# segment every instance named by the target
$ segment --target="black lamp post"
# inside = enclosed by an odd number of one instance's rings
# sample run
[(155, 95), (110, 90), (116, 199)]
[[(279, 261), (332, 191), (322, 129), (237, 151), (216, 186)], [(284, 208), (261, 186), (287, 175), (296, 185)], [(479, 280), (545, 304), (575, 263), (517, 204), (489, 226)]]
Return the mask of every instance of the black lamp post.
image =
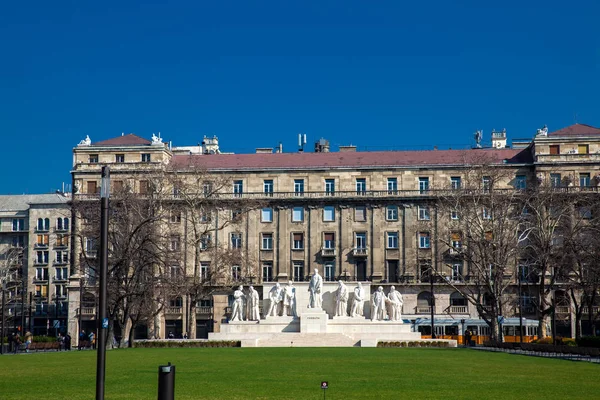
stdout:
[(106, 346), (108, 328), (107, 307), (107, 280), (108, 258), (108, 224), (109, 220), (108, 215), (109, 203), (110, 181), (109, 167), (103, 165), (102, 174), (100, 200), (101, 215), (100, 216), (100, 258), (99, 305), (99, 313), (97, 323), (99, 322), (97, 339), (98, 343), (97, 350), (96, 392), (96, 400), (104, 400), (105, 372)]

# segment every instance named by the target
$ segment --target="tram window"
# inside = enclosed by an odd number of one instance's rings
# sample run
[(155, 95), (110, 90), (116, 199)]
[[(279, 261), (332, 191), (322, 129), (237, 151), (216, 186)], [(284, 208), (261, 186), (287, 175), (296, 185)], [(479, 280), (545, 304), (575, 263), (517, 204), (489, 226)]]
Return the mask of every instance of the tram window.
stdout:
[(521, 331), (520, 326), (515, 326), (514, 329), (514, 334), (515, 336), (519, 336), (521, 335)]
[(458, 335), (458, 326), (445, 326), (445, 335)]
[(470, 331), (472, 335), (477, 336), (475, 335), (479, 335), (478, 330), (478, 326), (474, 325), (472, 326), (467, 326), (466, 329)]
[(505, 326), (504, 329), (504, 335), (507, 336), (515, 336), (515, 327), (513, 326)]
[(435, 326), (435, 332), (436, 336), (440, 336), (444, 334), (444, 327), (442, 326)]
[(419, 332), (423, 335), (431, 335), (431, 326), (429, 325), (420, 325), (422, 326), (418, 326), (418, 332)]
[(489, 336), (490, 334), (490, 327), (488, 326), (481, 326), (480, 329), (480, 335)]

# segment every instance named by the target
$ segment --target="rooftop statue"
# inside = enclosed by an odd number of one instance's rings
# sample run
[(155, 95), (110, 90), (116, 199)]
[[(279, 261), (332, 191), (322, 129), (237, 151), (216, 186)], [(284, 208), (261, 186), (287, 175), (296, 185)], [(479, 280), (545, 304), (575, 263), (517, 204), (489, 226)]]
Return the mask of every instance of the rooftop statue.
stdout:
[(78, 146), (90, 146), (91, 144), (91, 140), (89, 136), (90, 135), (86, 135), (86, 138), (78, 143)]

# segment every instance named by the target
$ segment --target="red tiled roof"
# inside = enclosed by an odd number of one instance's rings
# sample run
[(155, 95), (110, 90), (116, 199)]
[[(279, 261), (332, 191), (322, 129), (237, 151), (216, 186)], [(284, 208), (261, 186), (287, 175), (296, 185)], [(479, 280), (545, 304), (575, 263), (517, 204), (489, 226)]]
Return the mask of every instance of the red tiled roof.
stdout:
[(120, 136), (110, 139), (94, 143), (92, 143), (92, 146), (117, 146), (150, 145), (151, 141), (138, 136), (131, 133), (126, 135)]
[(171, 166), (176, 169), (184, 169), (192, 167), (205, 168), (211, 170), (295, 169), (334, 168), (403, 167), (437, 165), (462, 165), (484, 159), (488, 162), (497, 164), (508, 163), (533, 163), (530, 149), (486, 149), (452, 150), (410, 151), (369, 152), (294, 153), (250, 154), (180, 155), (174, 155), (171, 161)]
[(589, 125), (581, 124), (576, 123), (576, 124), (555, 131), (548, 134), (549, 137), (574, 137), (591, 136), (600, 135), (600, 129)]

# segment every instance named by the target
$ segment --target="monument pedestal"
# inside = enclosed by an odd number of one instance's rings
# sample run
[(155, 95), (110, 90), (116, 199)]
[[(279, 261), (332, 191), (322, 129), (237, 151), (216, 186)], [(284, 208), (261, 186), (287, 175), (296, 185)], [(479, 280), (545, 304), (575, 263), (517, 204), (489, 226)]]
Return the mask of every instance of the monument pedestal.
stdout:
[(321, 309), (305, 309), (300, 318), (300, 333), (327, 333), (327, 325), (329, 317), (325, 311)]

